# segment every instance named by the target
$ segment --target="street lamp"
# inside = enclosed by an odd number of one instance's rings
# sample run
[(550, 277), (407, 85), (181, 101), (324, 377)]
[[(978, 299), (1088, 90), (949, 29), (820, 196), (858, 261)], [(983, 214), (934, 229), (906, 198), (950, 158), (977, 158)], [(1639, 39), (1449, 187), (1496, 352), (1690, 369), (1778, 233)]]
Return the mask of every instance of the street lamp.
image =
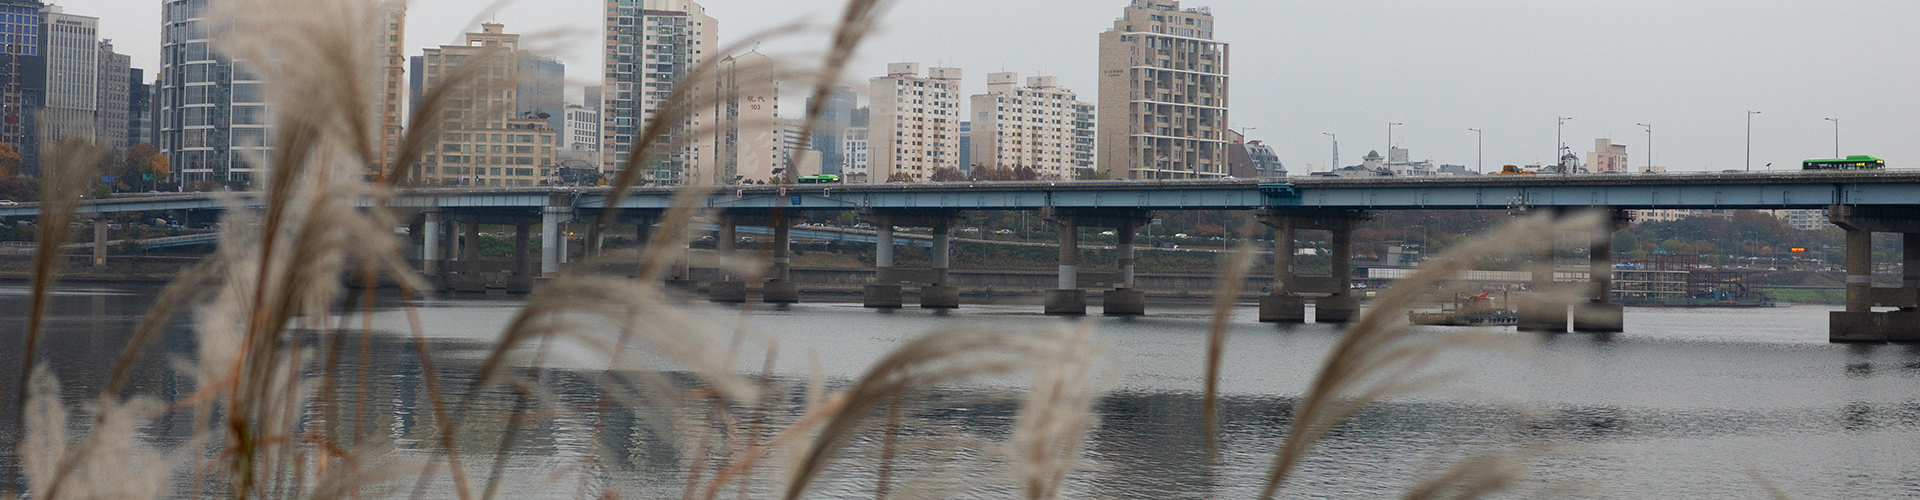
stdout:
[(1643, 123), (1639, 123), (1638, 125), (1646, 128), (1647, 132), (1647, 168), (1645, 173), (1651, 173), (1652, 161), (1651, 149), (1652, 125)]
[(1752, 116), (1761, 113), (1760, 111), (1751, 111), (1747, 111), (1746, 154), (1746, 163), (1745, 168), (1749, 173), (1751, 170), (1751, 132)]
[(1403, 125), (1403, 123), (1395, 122), (1389, 122), (1387, 125), (1388, 133), (1389, 161), (1391, 158), (1392, 150), (1394, 146), (1392, 138), (1393, 132), (1393, 127)]
[(1835, 118), (1825, 118), (1826, 121), (1830, 121), (1834, 123), (1834, 137), (1835, 151), (1833, 159), (1841, 159), (1840, 152), (1839, 141), (1840, 136), (1839, 127), (1839, 120)]
[(1556, 150), (1555, 154), (1556, 160), (1556, 165), (1558, 165), (1561, 174), (1567, 174), (1567, 168), (1562, 151), (1566, 149), (1562, 137), (1562, 132), (1565, 122), (1572, 119), (1572, 117), (1558, 117), (1558, 122), (1556, 130)]
[(1484, 159), (1484, 143), (1483, 130), (1475, 128), (1469, 128), (1468, 130), (1476, 132), (1477, 136), (1477, 149), (1476, 172), (1484, 175), (1483, 161)]
[(1329, 171), (1331, 172), (1338, 169), (1339, 167), (1337, 139), (1337, 135), (1333, 133), (1322, 132), (1326, 135), (1332, 138), (1332, 162), (1329, 167)]

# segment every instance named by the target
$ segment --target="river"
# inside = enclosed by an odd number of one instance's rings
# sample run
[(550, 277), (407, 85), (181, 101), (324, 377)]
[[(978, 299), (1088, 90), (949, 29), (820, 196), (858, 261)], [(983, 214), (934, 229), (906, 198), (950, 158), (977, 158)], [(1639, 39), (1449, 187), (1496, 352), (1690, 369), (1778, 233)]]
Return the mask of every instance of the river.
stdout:
[[(1441, 358), (1438, 369), (1461, 373), (1442, 387), (1372, 405), (1332, 432), (1311, 454), (1281, 496), (1370, 498), (1393, 495), (1466, 455), (1492, 451), (1520, 458), (1525, 472), (1514, 496), (1578, 498), (1764, 498), (1760, 477), (1796, 498), (1911, 497), (1920, 490), (1920, 346), (1828, 344), (1825, 306), (1796, 306), (1765, 309), (1627, 309), (1625, 333), (1611, 335), (1502, 333), (1511, 349), (1454, 352)], [(1083, 467), (1068, 477), (1068, 497), (1109, 499), (1246, 498), (1255, 494), (1290, 423), (1290, 410), (1337, 339), (1328, 325), (1279, 326), (1258, 324), (1252, 307), (1236, 309), (1222, 372), (1221, 456), (1210, 463), (1201, 450), (1201, 391), (1209, 316), (1203, 303), (1151, 304), (1148, 317), (1073, 319), (1042, 317), (1034, 304), (971, 305), (955, 311), (877, 311), (839, 302), (738, 308), (694, 303), (677, 308), (693, 324), (723, 338), (737, 329), (778, 342), (772, 381), (781, 393), (773, 421), (797, 415), (807, 382), (817, 370), (829, 388), (843, 388), (894, 347), (926, 331), (959, 325), (1038, 330), (1091, 320), (1106, 351)], [(681, 498), (695, 428), (670, 441), (645, 411), (597, 410), (599, 380), (592, 370), (606, 353), (562, 342), (551, 349), (541, 406), (557, 408), (516, 438), (502, 491), (506, 498), (568, 498), (603, 486), (626, 491), (624, 498)], [(900, 490), (938, 497), (1006, 498), (1015, 488), (1002, 453), (1026, 379), (1015, 377), (933, 389), (902, 420), (912, 450), (893, 472)], [(98, 393), (106, 372), (157, 289), (140, 287), (63, 287), (54, 301), (41, 356), (62, 380), (65, 397), (75, 405)], [(372, 434), (392, 439), (398, 455), (429, 459), (435, 438), (405, 314), (394, 300), (382, 299), (372, 321), (367, 421)], [(476, 364), (521, 304), (517, 297), (430, 298), (417, 308), (441, 375), (455, 388), (471, 381)], [(183, 321), (138, 366), (131, 393), (179, 399), (192, 392), (190, 381), (170, 368), (193, 355), (193, 341)], [(872, 498), (876, 444), (862, 441), (815, 485), (814, 498)], [(0, 286), (0, 340), (19, 346), (28, 292)], [(165, 414), (144, 430), (146, 440), (163, 448), (177, 447), (195, 428), (190, 411)], [(740, 349), (734, 371), (757, 374), (767, 354), (757, 340)], [(581, 483), (578, 462), (595, 455), (618, 471)], [(760, 473), (753, 481), (752, 498), (776, 497), (778, 473)], [(462, 427), (462, 443), (498, 443), (498, 430)], [(477, 421), (500, 421), (511, 405), (476, 404)], [(662, 409), (668, 420), (696, 420), (705, 410), (702, 406)], [(358, 380), (358, 346), (350, 346), (344, 380)], [(0, 367), (18, 367), (19, 348), (0, 351)], [(15, 427), (10, 401), (0, 424)], [(13, 395), (15, 380), (7, 375), (0, 388)], [(430, 487), (450, 498), (444, 478)], [(678, 371), (669, 374), (683, 385), (693, 377)]]

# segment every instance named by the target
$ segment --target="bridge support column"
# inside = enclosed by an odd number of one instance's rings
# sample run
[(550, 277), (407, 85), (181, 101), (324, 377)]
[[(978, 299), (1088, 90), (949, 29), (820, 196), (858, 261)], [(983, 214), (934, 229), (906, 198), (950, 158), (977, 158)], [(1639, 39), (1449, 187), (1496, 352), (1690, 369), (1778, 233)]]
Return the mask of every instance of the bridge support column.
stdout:
[(1071, 217), (1064, 217), (1055, 222), (1059, 225), (1059, 275), (1058, 289), (1047, 291), (1044, 312), (1048, 315), (1086, 315), (1086, 293), (1078, 288), (1077, 264), (1079, 223)]
[(107, 222), (103, 219), (94, 219), (93, 224), (93, 243), (92, 247), (93, 267), (105, 267), (107, 263), (107, 249), (109, 244), (108, 239), (109, 235)]
[(952, 223), (945, 220), (935, 221), (929, 253), (933, 281), (920, 289), (921, 308), (929, 309), (954, 309), (959, 307), (959, 289), (950, 285), (949, 276)]
[(434, 276), (439, 274), (441, 255), (441, 243), (445, 237), (442, 233), (441, 214), (436, 211), (425, 211), (423, 215), (421, 242), (422, 242), (422, 275)]
[(1517, 303), (1517, 329), (1524, 331), (1534, 331), (1564, 333), (1568, 331), (1567, 304), (1556, 296), (1558, 285), (1555, 281), (1554, 244), (1551, 240), (1558, 235), (1541, 235), (1550, 241), (1534, 254), (1530, 267), (1532, 271), (1531, 291)]
[(1332, 295), (1315, 299), (1315, 323), (1347, 323), (1356, 320), (1360, 314), (1360, 299), (1352, 292), (1352, 236), (1356, 226), (1360, 223), (1361, 219), (1354, 219), (1338, 225), (1330, 230), (1330, 270), (1334, 283)]
[(541, 228), (542, 248), (541, 252), (539, 276), (544, 277), (551, 277), (559, 272), (559, 266), (566, 251), (565, 240), (565, 221), (570, 220), (572, 209), (565, 207), (559, 207), (549, 206), (542, 209)]
[(790, 239), (790, 221), (786, 216), (784, 211), (777, 211), (774, 216), (769, 217), (768, 221), (772, 231), (772, 277), (763, 284), (763, 301), (767, 303), (788, 304), (799, 302), (799, 287), (791, 280)]
[(515, 263), (512, 276), (508, 283), (508, 292), (524, 293), (531, 291), (537, 273), (534, 267), (533, 255), (530, 249), (533, 226), (529, 221), (522, 220), (515, 223), (515, 246), (514, 255)]
[(1116, 241), (1116, 264), (1120, 274), (1120, 282), (1111, 290), (1105, 292), (1102, 300), (1103, 314), (1111, 316), (1139, 316), (1145, 313), (1146, 301), (1144, 293), (1134, 287), (1135, 263), (1134, 230), (1139, 226), (1137, 221), (1127, 220), (1119, 222), (1119, 227), (1115, 227)]
[(460, 260), (472, 262), (480, 261), (481, 252), (480, 233), (480, 226), (478, 217), (467, 217), (461, 224), (466, 234), (461, 246)]
[(1842, 225), (1846, 231), (1845, 265), (1846, 281), (1844, 311), (1830, 312), (1830, 342), (1884, 342), (1888, 339), (1885, 331), (1876, 325), (1877, 321), (1872, 312), (1871, 260), (1871, 230), (1866, 227), (1849, 227)]
[(1579, 332), (1611, 333), (1624, 331), (1624, 311), (1622, 305), (1611, 301), (1613, 250), (1612, 242), (1614, 233), (1631, 221), (1625, 211), (1609, 210), (1593, 232), (1589, 254), (1589, 282), (1592, 287), (1588, 301), (1577, 305), (1573, 317), (1573, 330)]
[(1288, 218), (1267, 215), (1262, 222), (1272, 228), (1273, 244), (1273, 284), (1271, 293), (1260, 297), (1259, 310), (1259, 321), (1270, 323), (1305, 323), (1306, 299), (1289, 292), (1289, 285), (1294, 277), (1293, 269), (1296, 250), (1296, 233)]
[(583, 245), (583, 260), (589, 260), (600, 255), (603, 249), (603, 241), (604, 237), (601, 225), (597, 217), (592, 219), (587, 219), (585, 241)]
[(741, 303), (746, 301), (746, 282), (742, 280), (735, 280), (729, 271), (729, 267), (732, 263), (736, 241), (736, 218), (728, 215), (721, 218), (718, 234), (715, 240), (716, 250), (718, 279), (709, 284), (709, 300), (713, 302)]
[(876, 282), (865, 286), (863, 297), (863, 306), (870, 308), (900, 308), (902, 304), (902, 294), (901, 287), (897, 281), (890, 281), (890, 270), (894, 264), (894, 256), (893, 227), (890, 220), (876, 217), (874, 221), (876, 233), (875, 254)]

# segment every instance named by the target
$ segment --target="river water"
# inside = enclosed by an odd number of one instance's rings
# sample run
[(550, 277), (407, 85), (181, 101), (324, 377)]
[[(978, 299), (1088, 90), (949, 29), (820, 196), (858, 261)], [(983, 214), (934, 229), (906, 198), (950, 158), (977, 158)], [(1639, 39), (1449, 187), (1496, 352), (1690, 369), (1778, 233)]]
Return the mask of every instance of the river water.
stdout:
[[(1798, 498), (1920, 497), (1920, 346), (1828, 344), (1825, 307), (1798, 306), (1766, 309), (1628, 309), (1625, 333), (1607, 335), (1500, 332), (1512, 349), (1458, 352), (1442, 357), (1438, 369), (1460, 371), (1459, 378), (1428, 391), (1375, 404), (1356, 415), (1315, 448), (1281, 496), (1370, 498), (1394, 495), (1467, 455), (1497, 453), (1519, 459), (1525, 473), (1513, 496), (1580, 498), (1764, 498), (1763, 480)], [(1209, 316), (1203, 303), (1154, 303), (1144, 319), (1091, 318), (1106, 355), (1083, 465), (1067, 482), (1069, 498), (1247, 498), (1256, 492), (1291, 421), (1289, 412), (1337, 338), (1325, 324), (1284, 327), (1258, 324), (1252, 308), (1236, 309), (1222, 374), (1221, 455), (1210, 462), (1201, 450), (1201, 387)], [(623, 490), (623, 498), (682, 498), (699, 426), (666, 433), (657, 422), (699, 419), (705, 405), (634, 411), (598, 405), (601, 383), (592, 371), (607, 349), (555, 343), (545, 359), (556, 368), (541, 372), (543, 406), (554, 408), (516, 436), (502, 490), (505, 498), (570, 498), (602, 487)], [(797, 416), (810, 377), (819, 372), (829, 389), (845, 387), (894, 347), (924, 332), (957, 325), (1039, 330), (1083, 321), (1040, 316), (1035, 304), (971, 305), (951, 312), (866, 310), (855, 304), (817, 303), (749, 309), (693, 303), (676, 308), (697, 328), (754, 333), (738, 352), (735, 372), (758, 373), (767, 356), (764, 339), (778, 340), (771, 384), (780, 392), (771, 422)], [(903, 458), (890, 472), (894, 491), (935, 497), (1004, 498), (1016, 496), (1003, 451), (1026, 379), (1003, 378), (927, 391), (901, 419)], [(97, 393), (107, 370), (157, 289), (137, 287), (62, 288), (54, 303), (42, 355), (75, 405)], [(367, 401), (366, 432), (396, 445), (396, 456), (431, 458), (435, 431), (403, 309), (383, 298), (373, 321), (368, 394), (341, 398)], [(450, 387), (461, 387), (522, 302), (512, 297), (442, 297), (423, 302), (417, 309), (440, 372)], [(183, 322), (140, 362), (131, 392), (176, 400), (191, 394), (193, 384), (170, 368), (193, 355), (193, 341)], [(820, 479), (814, 498), (872, 498), (878, 473), (874, 440), (863, 439)], [(17, 346), (25, 323), (26, 290), (0, 286), (0, 339)], [(194, 432), (191, 412), (175, 412), (147, 426), (145, 440), (172, 448)], [(461, 425), (460, 440), (470, 449), (500, 442), (499, 425)], [(503, 422), (512, 404), (475, 404), (473, 422)], [(778, 472), (761, 472), (747, 497), (777, 497)], [(350, 347), (343, 381), (359, 377), (358, 345)], [(581, 477), (586, 455), (616, 473)], [(0, 367), (18, 367), (19, 348), (0, 351)], [(434, 496), (452, 497), (444, 478), (429, 486)], [(16, 423), (10, 405), (0, 418), (10, 435)], [(683, 385), (694, 377), (674, 371), (669, 376)], [(13, 375), (0, 388), (14, 395)]]

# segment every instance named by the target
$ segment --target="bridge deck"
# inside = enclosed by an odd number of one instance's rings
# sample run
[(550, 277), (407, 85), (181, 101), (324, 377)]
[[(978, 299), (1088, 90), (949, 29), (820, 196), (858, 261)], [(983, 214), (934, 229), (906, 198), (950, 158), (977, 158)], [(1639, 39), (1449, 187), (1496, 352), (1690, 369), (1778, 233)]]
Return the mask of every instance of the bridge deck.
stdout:
[[(1282, 208), (1319, 208), (1375, 210), (1424, 209), (1499, 209), (1519, 207), (1604, 207), (1626, 209), (1773, 209), (1818, 208), (1836, 205), (1869, 206), (1920, 206), (1920, 170), (1885, 171), (1627, 175), (1497, 175), (1450, 177), (1293, 178), (1281, 183), (1190, 181), (1055, 181), (749, 186), (717, 188), (704, 194), (701, 206), (716, 209), (766, 209), (781, 207), (799, 210), (906, 209), (1023, 210), (1043, 208), (1101, 208), (1163, 210)], [(519, 212), (554, 205), (592, 210), (610, 208), (657, 210), (669, 207), (678, 190), (667, 188), (634, 188), (612, 208), (608, 188), (541, 187), (537, 188), (423, 188), (403, 190), (390, 204), (400, 207), (506, 211)], [(81, 214), (230, 208), (259, 205), (258, 195), (249, 193), (189, 193), (156, 195), (129, 195), (103, 200), (89, 200), (76, 210)], [(0, 217), (25, 217), (39, 214), (38, 203), (0, 207)]]

